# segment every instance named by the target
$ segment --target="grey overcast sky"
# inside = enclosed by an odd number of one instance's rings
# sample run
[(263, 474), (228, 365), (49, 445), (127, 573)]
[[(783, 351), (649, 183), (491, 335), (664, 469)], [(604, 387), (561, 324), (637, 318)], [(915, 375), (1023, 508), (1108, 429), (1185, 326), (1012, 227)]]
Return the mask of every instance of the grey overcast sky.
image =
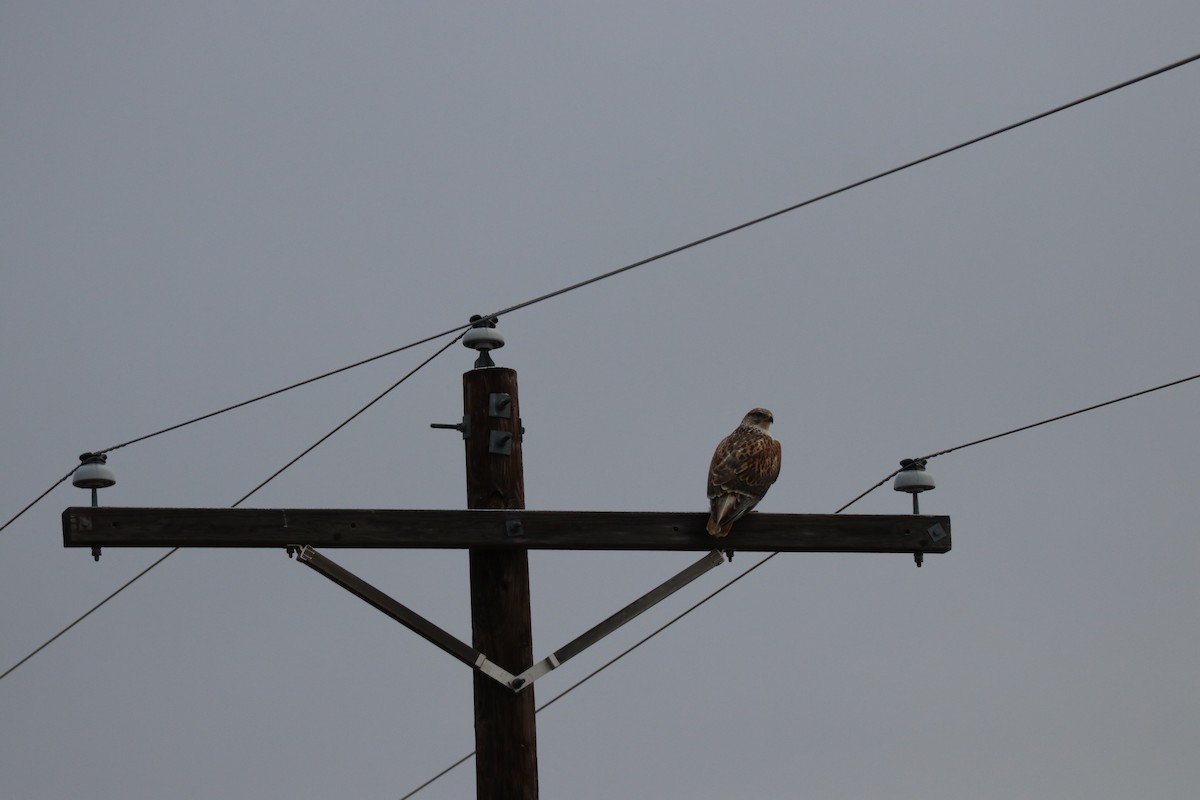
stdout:
[[(1200, 5), (1193, 0), (844, 3), (251, 3), (211, 2), (0, 3), (0, 331), (3, 335), (0, 514), (6, 520), (75, 464), (79, 456), (318, 374), (800, 201), (1200, 52)], [(1199, 372), (1200, 62), (718, 241), (504, 317), (498, 362), (520, 372), (530, 509), (704, 510), (703, 478), (712, 449), (752, 405), (772, 408), (785, 462), (762, 512), (829, 513), (890, 472), (900, 461)], [(542, 798), (1192, 799), (1200, 785), (1200, 539), (1195, 512), (1200, 380), (936, 459), (922, 510), (953, 517), (954, 551), (915, 569), (910, 556), (784, 554), (538, 716)], [(473, 748), (470, 670), (277, 551), (182, 551), (0, 682), (0, 795), (6, 798), (398, 798)], [(434, 351), (434, 343), (111, 454), (119, 484), (100, 495), (107, 506), (228, 506)], [(428, 423), (457, 421), (470, 353), (457, 345), (248, 501), (250, 507), (463, 508), (462, 442)], [(111, 550), (98, 562), (61, 544), (60, 512), (89, 498), (66, 483), (0, 535), (0, 670), (6, 669), (162, 554)], [(535, 654), (543, 656), (695, 559), (694, 553), (556, 553), (531, 555)], [(463, 638), (469, 637), (466, 555), (458, 552), (337, 552), (338, 561)], [(544, 702), (760, 558), (746, 552), (537, 684)], [(417, 796), (471, 797), (474, 764), (466, 764)], [(851, 510), (906, 514), (909, 499), (884, 486)]]

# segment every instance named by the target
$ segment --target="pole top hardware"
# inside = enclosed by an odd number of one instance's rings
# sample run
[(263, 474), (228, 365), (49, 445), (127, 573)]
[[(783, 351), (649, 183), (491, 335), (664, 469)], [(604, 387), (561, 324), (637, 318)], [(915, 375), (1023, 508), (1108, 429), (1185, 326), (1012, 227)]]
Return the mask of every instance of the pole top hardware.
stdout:
[(115, 474), (111, 468), (107, 466), (107, 456), (102, 453), (92, 453), (88, 452), (79, 456), (81, 463), (74, 472), (72, 478), (73, 485), (80, 488), (91, 489), (107, 488), (116, 484)]
[(460, 431), (464, 440), (469, 438), (471, 429), (471, 420), (469, 415), (464, 415), (462, 423), (449, 424), (451, 423), (431, 423), (430, 427), (436, 429), (448, 429)]
[(901, 468), (895, 479), (893, 486), (894, 490), (906, 492), (914, 494), (934, 489), (935, 483), (932, 475), (925, 470), (926, 459), (905, 459), (900, 462)]
[(476, 369), (496, 366), (490, 356), (490, 351), (504, 346), (505, 341), (502, 335), (495, 329), (498, 320), (494, 317), (485, 319), (480, 315), (472, 315), (470, 319), (472, 326), (462, 339), (462, 344), (466, 347), (477, 350), (480, 354), (474, 365)]

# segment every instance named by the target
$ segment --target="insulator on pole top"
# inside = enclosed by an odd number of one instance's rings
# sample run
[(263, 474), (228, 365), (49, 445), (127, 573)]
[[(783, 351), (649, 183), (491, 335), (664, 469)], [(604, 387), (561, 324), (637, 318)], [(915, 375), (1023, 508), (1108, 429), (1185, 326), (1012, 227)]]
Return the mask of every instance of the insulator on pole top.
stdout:
[(490, 356), (490, 351), (504, 346), (505, 341), (502, 335), (495, 329), (497, 324), (496, 317), (485, 319), (480, 315), (473, 315), (470, 319), (473, 327), (463, 336), (462, 343), (465, 347), (477, 350), (480, 354), (475, 363), (475, 368), (482, 368), (495, 366)]

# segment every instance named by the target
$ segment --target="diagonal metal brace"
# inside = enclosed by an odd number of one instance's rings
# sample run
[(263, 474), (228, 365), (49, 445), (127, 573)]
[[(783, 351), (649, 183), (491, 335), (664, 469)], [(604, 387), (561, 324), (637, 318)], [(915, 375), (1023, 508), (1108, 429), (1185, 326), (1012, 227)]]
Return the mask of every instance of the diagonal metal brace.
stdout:
[(288, 545), (288, 554), (296, 553), (300, 563), (311, 568), (400, 623), (462, 662), (487, 675), (516, 693), (616, 630), (716, 566), (725, 562), (725, 556), (718, 550), (714, 550), (695, 563), (612, 615), (516, 676), (489, 660), (485, 655), (325, 557), (310, 546)]
[(344, 569), (309, 546), (290, 545), (288, 551), (297, 553), (299, 562), (319, 573), (379, 610), (462, 662), (488, 675), (499, 682), (510, 687), (515, 679), (513, 675), (489, 660), (484, 654), (468, 645), (396, 600)]
[(713, 568), (725, 562), (725, 557), (720, 550), (713, 550), (701, 559), (585, 632), (517, 676), (510, 685), (514, 691), (518, 691), (615, 631), (644, 612)]

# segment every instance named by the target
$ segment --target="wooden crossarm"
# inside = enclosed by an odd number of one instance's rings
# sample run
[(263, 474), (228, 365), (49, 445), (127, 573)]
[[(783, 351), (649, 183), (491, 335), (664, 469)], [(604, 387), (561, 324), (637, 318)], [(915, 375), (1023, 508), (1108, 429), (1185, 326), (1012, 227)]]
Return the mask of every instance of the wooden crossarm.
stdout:
[(416, 510), (250, 509), (71, 507), (62, 513), (65, 547), (281, 547), (297, 543), (323, 548), (439, 548), (708, 551), (715, 547), (743, 552), (782, 552), (945, 553), (951, 548), (950, 520), (947, 516), (791, 514), (754, 513), (739, 521), (728, 539), (715, 540), (703, 530), (707, 514), (687, 512), (597, 512), (509, 510)]

